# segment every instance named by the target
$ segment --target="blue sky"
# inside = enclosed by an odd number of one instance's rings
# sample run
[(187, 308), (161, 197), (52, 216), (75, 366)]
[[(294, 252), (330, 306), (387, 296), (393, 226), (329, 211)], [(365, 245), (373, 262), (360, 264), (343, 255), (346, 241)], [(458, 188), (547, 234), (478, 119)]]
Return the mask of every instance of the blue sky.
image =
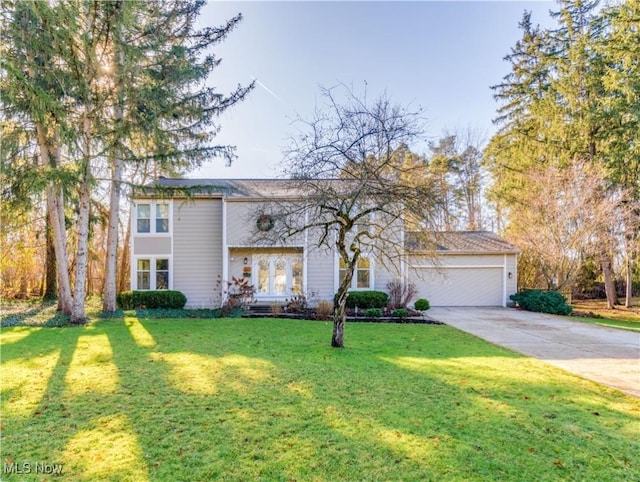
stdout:
[(521, 35), (517, 25), (525, 9), (532, 11), (534, 23), (550, 24), (548, 12), (556, 7), (553, 2), (533, 1), (523, 2), (437, 2), (425, 1), (403, 2), (269, 2), (226, 2), (212, 1), (204, 7), (200, 20), (203, 25), (219, 25), (240, 11), (245, 19), (214, 51), (223, 61), (209, 81), (222, 92), (227, 92), (239, 83), (247, 85), (254, 77), (260, 82), (244, 102), (233, 107), (220, 118), (221, 130), (216, 142), (237, 146), (238, 157), (229, 168), (220, 160), (213, 160), (188, 177), (239, 178), (274, 177), (288, 138), (296, 132), (294, 121), (297, 117), (310, 118), (317, 104), (321, 103), (319, 86), (331, 87), (339, 83), (350, 84), (357, 93), (366, 87), (369, 98), (375, 98), (385, 91), (394, 102), (423, 108), (428, 122), (428, 135), (435, 140), (446, 130), (471, 128), (484, 132), (488, 138), (495, 129), (492, 123), (497, 105), (488, 86), (498, 83), (509, 70), (509, 64), (502, 60)]

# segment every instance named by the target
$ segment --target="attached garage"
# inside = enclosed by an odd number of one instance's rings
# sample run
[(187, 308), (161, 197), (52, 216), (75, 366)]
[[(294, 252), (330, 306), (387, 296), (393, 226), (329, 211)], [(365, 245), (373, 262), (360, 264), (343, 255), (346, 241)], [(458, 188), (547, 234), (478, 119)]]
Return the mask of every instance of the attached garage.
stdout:
[(503, 306), (503, 269), (491, 267), (481, 268), (449, 268), (429, 269), (423, 268), (418, 270), (415, 282), (421, 297), (428, 299), (432, 306)]
[(418, 289), (418, 297), (427, 299), (432, 306), (506, 306), (510, 295), (517, 291), (517, 259), (518, 249), (493, 233), (485, 232), (458, 232), (438, 233), (436, 248), (437, 256), (412, 257), (410, 277)]

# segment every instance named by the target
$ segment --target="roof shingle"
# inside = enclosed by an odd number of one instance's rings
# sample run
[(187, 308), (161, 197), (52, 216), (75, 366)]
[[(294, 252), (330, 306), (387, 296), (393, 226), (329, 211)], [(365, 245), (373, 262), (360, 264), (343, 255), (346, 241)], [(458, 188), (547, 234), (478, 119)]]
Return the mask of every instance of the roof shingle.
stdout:
[(415, 251), (426, 251), (435, 249), (438, 253), (443, 254), (447, 253), (454, 254), (489, 254), (520, 253), (519, 249), (494, 233), (486, 231), (446, 231), (443, 232), (407, 233), (406, 241), (405, 243), (407, 248)]

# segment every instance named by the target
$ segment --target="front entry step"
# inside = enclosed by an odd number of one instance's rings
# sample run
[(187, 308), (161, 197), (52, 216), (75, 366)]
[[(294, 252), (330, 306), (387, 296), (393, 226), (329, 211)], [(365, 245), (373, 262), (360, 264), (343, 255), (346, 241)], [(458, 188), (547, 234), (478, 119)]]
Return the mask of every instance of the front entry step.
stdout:
[(255, 314), (270, 314), (274, 311), (271, 305), (258, 304), (254, 304), (249, 306), (249, 312)]

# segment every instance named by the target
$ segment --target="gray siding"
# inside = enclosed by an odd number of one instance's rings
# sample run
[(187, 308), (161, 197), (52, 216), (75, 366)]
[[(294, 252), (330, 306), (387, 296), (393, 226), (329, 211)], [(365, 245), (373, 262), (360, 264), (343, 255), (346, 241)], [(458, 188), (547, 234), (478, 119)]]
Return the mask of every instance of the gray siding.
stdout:
[(335, 292), (334, 283), (334, 278), (336, 269), (334, 253), (326, 249), (312, 247), (306, 252), (307, 272), (307, 286), (305, 290), (310, 297), (314, 300), (332, 300)]
[(256, 203), (242, 202), (227, 202), (227, 244), (230, 246), (248, 246), (252, 245), (251, 240), (255, 224), (255, 218), (252, 223), (251, 217), (260, 209), (260, 204)]
[[(266, 209), (265, 203), (227, 200), (227, 244), (231, 247), (256, 246), (263, 246), (266, 244), (256, 242), (255, 238), (256, 230), (257, 213)], [(286, 243), (278, 245), (281, 246), (302, 246), (304, 242), (304, 235), (299, 236), (288, 239)]]
[[(245, 266), (251, 267), (253, 262), (253, 250), (249, 249), (234, 249), (230, 251), (229, 258), (229, 266), (228, 277), (230, 281), (233, 277), (238, 278), (242, 278)], [(246, 256), (247, 260), (247, 265), (244, 265), (243, 261)], [(253, 284), (255, 280), (250, 279), (251, 284)]]
[(133, 241), (133, 254), (137, 256), (144, 255), (171, 255), (171, 237), (167, 236), (159, 236), (134, 236)]
[(388, 292), (387, 288), (387, 284), (392, 280), (400, 278), (400, 273), (391, 272), (383, 266), (377, 261), (374, 268), (375, 269), (374, 276), (374, 285), (373, 289), (381, 291)]
[(174, 225), (173, 288), (183, 292), (187, 298), (187, 307), (191, 308), (220, 306), (220, 286), (218, 282), (222, 274), (222, 201), (218, 199), (174, 202)]
[(506, 284), (506, 300), (509, 304), (509, 296), (517, 292), (517, 255), (513, 254), (507, 254), (506, 257), (506, 269), (507, 273), (512, 273), (512, 277), (510, 280), (507, 275)]

